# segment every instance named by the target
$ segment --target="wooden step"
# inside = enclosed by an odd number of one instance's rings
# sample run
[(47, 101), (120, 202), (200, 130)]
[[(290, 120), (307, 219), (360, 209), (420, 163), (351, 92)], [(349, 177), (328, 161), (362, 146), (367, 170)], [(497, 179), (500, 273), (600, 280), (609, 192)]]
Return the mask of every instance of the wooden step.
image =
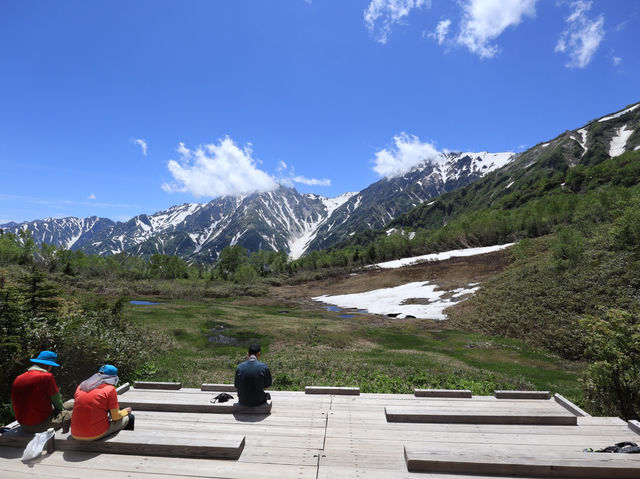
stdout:
[(155, 389), (174, 390), (178, 390), (182, 388), (182, 382), (153, 382), (139, 381), (135, 381), (133, 386), (137, 389)]
[(55, 437), (55, 449), (65, 451), (76, 451), (115, 454), (193, 458), (236, 459), (240, 457), (245, 445), (245, 435), (224, 435), (219, 437), (202, 439), (197, 437), (174, 437), (168, 430), (164, 434), (141, 431), (132, 431), (122, 430), (116, 434), (101, 440), (93, 441), (83, 441), (74, 439), (70, 434), (57, 433)]
[(440, 389), (414, 389), (414, 396), (419, 397), (434, 397), (457, 398), (472, 398), (472, 394), (470, 390), (462, 390)]
[(207, 395), (198, 396), (182, 401), (173, 400), (169, 397), (165, 399), (154, 399), (146, 400), (141, 397), (128, 399), (126, 395), (118, 399), (120, 408), (131, 407), (135, 415), (135, 410), (148, 411), (179, 412), (226, 414), (270, 414), (272, 407), (272, 402), (270, 401), (262, 405), (251, 407), (241, 405), (237, 402), (215, 403), (210, 402), (213, 396)]
[(470, 424), (506, 424), (529, 425), (577, 425), (577, 417), (568, 412), (564, 411), (539, 411), (528, 413), (526, 411), (494, 409), (481, 411), (451, 408), (446, 409), (403, 407), (385, 407), (385, 414), (388, 422), (429, 423)]
[[(16, 447), (23, 448), (34, 438), (34, 433), (24, 431), (17, 421), (5, 427), (11, 428), (0, 435), (0, 446)], [(53, 451), (54, 443), (54, 438), (51, 438), (45, 445), (44, 450), (51, 452)]]
[(524, 391), (502, 390), (494, 390), (494, 396), (499, 399), (550, 399), (551, 395), (549, 391)]
[(472, 447), (466, 449), (462, 446), (455, 452), (448, 450), (415, 445), (405, 445), (405, 461), (409, 472), (460, 474), (478, 474), (517, 477), (540, 477), (630, 479), (640, 477), (640, 458), (632, 454), (605, 454), (581, 452), (571, 452), (537, 451), (533, 454), (513, 454), (508, 447), (476, 450)]
[(201, 391), (210, 391), (231, 392), (237, 392), (237, 388), (234, 385), (230, 384), (202, 384), (201, 387)]
[(305, 394), (318, 394), (341, 395), (360, 395), (360, 389), (357, 387), (339, 387), (317, 386), (305, 386)]

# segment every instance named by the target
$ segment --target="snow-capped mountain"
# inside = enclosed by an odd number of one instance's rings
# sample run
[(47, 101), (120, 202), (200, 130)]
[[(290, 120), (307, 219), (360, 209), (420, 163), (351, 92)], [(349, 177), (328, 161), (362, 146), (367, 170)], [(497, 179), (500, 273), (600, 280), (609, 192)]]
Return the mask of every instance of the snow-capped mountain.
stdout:
[(109, 234), (113, 229), (116, 223), (109, 219), (92, 216), (92, 217), (81, 219), (73, 217), (59, 218), (46, 218), (42, 220), (38, 220), (20, 223), (11, 222), (0, 226), (2, 230), (16, 233), (20, 230), (30, 230), (34, 239), (38, 244), (46, 243), (52, 245), (61, 246), (68, 249), (81, 249), (83, 242), (97, 234)]
[(367, 229), (380, 229), (397, 216), (408, 211), (414, 207), (443, 193), (471, 183), (490, 172), (507, 164), (516, 157), (513, 152), (499, 153), (444, 152), (439, 158), (424, 161), (403, 175), (380, 180), (352, 196), (341, 206), (318, 229), (313, 239), (308, 245), (308, 249), (321, 249), (337, 243), (355, 233)]
[(395, 217), (422, 202), (451, 189), (467, 184), (509, 161), (513, 155), (509, 153), (486, 153), (444, 153), (441, 158), (424, 162), (402, 176), (382, 180), (359, 192), (346, 193), (332, 199), (312, 194), (301, 194), (294, 189), (281, 186), (277, 190), (240, 197), (222, 197), (205, 204), (181, 204), (151, 215), (142, 214), (124, 222), (114, 222), (106, 219), (90, 218), (82, 220), (75, 218), (51, 219), (18, 224), (12, 223), (1, 226), (5, 230), (14, 232), (20, 229), (30, 229), (37, 243), (48, 243), (91, 254), (108, 255), (123, 252), (144, 256), (160, 253), (202, 261), (213, 261), (227, 245), (239, 244), (251, 251), (267, 249), (287, 252), (294, 260), (312, 249), (322, 248), (336, 243), (365, 228), (379, 228)]
[[(615, 113), (599, 118), (576, 130), (568, 131), (545, 143), (541, 143), (522, 153), (445, 152), (433, 159), (426, 160), (400, 176), (384, 178), (359, 192), (343, 194), (333, 199), (311, 194), (301, 194), (294, 189), (281, 186), (273, 191), (239, 197), (222, 197), (205, 204), (183, 204), (150, 215), (142, 214), (126, 222), (114, 222), (108, 219), (94, 217), (83, 219), (73, 218), (51, 219), (0, 225), (0, 229), (12, 232), (29, 229), (37, 243), (47, 243), (93, 254), (107, 255), (122, 252), (145, 256), (160, 253), (201, 261), (213, 261), (227, 245), (239, 244), (251, 251), (266, 249), (284, 251), (296, 259), (310, 250), (324, 248), (348, 239), (357, 232), (385, 227), (390, 221), (444, 193), (471, 183), (498, 169), (506, 175), (500, 188), (507, 191), (514, 181), (524, 181), (528, 178), (550, 177), (557, 168), (566, 169), (581, 163), (592, 164), (628, 151), (640, 149), (640, 102)], [(419, 209), (412, 211), (413, 216), (420, 215)], [(407, 216), (408, 226), (414, 220)], [(489, 191), (491, 198), (498, 193)]]
[(594, 120), (579, 128), (562, 133), (552, 140), (540, 143), (510, 159), (504, 167), (474, 183), (472, 192), (468, 187), (463, 198), (459, 195), (455, 200), (448, 196), (439, 201), (426, 202), (405, 214), (400, 215), (387, 225), (388, 228), (428, 229), (441, 227), (448, 217), (480, 208), (486, 208), (503, 201), (506, 196), (511, 198), (506, 204), (516, 204), (521, 201), (526, 202), (526, 197), (520, 197), (517, 192), (537, 183), (553, 184), (553, 178), (579, 165), (591, 166), (621, 155), (627, 152), (640, 150), (640, 103), (636, 103), (617, 112)]
[(91, 242), (82, 248), (88, 253), (104, 255), (125, 251), (133, 254), (145, 256), (160, 253), (207, 261), (214, 260), (225, 246), (239, 244), (252, 251), (267, 249), (287, 252), (293, 257), (298, 257), (306, 251), (306, 245), (320, 226), (332, 215), (333, 211), (353, 194), (348, 193), (331, 199), (311, 194), (301, 194), (291, 188), (281, 187), (274, 191), (239, 197), (220, 197), (206, 204), (184, 204), (150, 216), (140, 215), (124, 223), (119, 223), (109, 234), (92, 238)]

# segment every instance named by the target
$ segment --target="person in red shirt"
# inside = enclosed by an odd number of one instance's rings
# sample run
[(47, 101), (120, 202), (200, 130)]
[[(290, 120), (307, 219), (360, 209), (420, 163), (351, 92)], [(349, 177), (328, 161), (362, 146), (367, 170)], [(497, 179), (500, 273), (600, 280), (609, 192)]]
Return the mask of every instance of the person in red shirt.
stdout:
[(99, 372), (82, 382), (76, 390), (75, 395), (74, 412), (71, 423), (71, 434), (75, 439), (88, 441), (102, 438), (112, 434), (124, 428), (133, 429), (133, 417), (130, 407), (120, 410), (115, 386), (118, 381), (117, 370), (115, 366), (107, 364), (100, 368)]
[(72, 414), (73, 400), (63, 403), (58, 387), (51, 371), (53, 367), (58, 367), (57, 356), (55, 352), (45, 350), (40, 352), (38, 356), (30, 361), (36, 364), (15, 379), (12, 385), (11, 396), (12, 408), (16, 419), (23, 429), (28, 432), (42, 432), (52, 427), (58, 429), (69, 424)]

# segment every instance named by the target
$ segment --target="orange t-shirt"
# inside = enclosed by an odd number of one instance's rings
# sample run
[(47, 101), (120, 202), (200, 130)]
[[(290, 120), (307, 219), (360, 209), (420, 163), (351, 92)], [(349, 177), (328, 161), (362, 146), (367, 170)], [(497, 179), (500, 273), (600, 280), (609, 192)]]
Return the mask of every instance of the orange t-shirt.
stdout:
[(93, 438), (102, 435), (108, 430), (110, 422), (108, 412), (119, 407), (116, 389), (113, 385), (107, 384), (102, 384), (93, 390), (86, 392), (77, 387), (74, 397), (75, 400), (71, 422), (71, 432), (73, 437), (86, 438)]

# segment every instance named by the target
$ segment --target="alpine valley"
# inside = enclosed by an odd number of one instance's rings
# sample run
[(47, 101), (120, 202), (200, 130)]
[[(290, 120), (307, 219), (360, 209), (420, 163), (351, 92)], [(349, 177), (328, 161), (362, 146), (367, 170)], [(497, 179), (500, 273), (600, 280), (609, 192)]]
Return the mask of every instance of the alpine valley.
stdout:
[(238, 244), (251, 251), (266, 249), (286, 252), (295, 259), (312, 250), (321, 249), (347, 241), (357, 233), (383, 228), (402, 215), (406, 218), (392, 226), (413, 226), (407, 213), (421, 211), (434, 198), (472, 183), (499, 169), (500, 191), (508, 190), (514, 181), (563, 165), (571, 167), (579, 163), (587, 164), (640, 148), (640, 102), (617, 112), (592, 121), (580, 128), (566, 132), (547, 142), (541, 143), (522, 153), (495, 153), (445, 152), (434, 158), (426, 159), (402, 175), (380, 180), (359, 192), (348, 192), (332, 199), (312, 194), (301, 194), (293, 188), (282, 186), (272, 191), (237, 197), (220, 197), (204, 204), (195, 203), (178, 205), (150, 215), (141, 214), (125, 222), (116, 222), (106, 218), (55, 218), (0, 225), (1, 230), (15, 233), (21, 230), (30, 230), (37, 244), (45, 243), (91, 254), (110, 255), (124, 252), (129, 254), (147, 257), (156, 253), (175, 255), (191, 261), (212, 262), (225, 246)]

